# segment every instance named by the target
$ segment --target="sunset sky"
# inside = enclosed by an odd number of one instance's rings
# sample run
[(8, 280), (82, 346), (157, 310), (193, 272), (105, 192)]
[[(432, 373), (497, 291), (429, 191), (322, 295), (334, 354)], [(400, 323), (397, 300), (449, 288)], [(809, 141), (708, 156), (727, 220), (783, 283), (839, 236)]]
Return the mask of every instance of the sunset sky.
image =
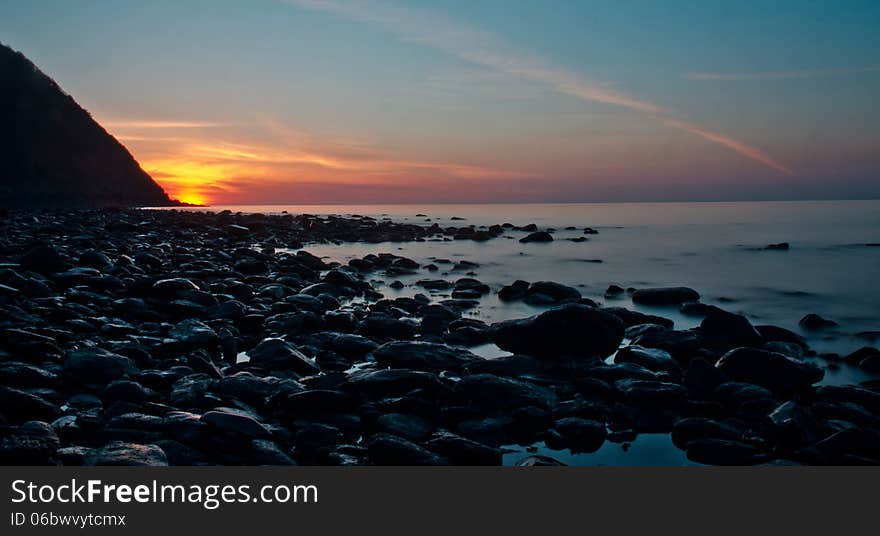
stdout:
[(29, 57), (126, 145), (143, 167), (173, 196), (189, 202), (218, 204), (712, 200), (880, 197), (880, 2), (625, 0), (544, 1), (172, 0), (4, 1), (0, 13), (0, 40)]

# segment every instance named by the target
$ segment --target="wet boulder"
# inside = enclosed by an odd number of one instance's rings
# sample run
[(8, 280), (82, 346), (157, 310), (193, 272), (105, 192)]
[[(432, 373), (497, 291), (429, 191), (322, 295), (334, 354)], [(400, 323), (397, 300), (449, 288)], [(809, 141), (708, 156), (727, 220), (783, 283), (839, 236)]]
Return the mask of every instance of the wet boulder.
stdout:
[(510, 285), (506, 285), (499, 290), (498, 295), (499, 299), (503, 301), (513, 301), (521, 299), (524, 297), (530, 285), (527, 281), (518, 280)]
[(568, 304), (528, 318), (502, 322), (491, 325), (489, 333), (491, 340), (503, 350), (550, 359), (564, 356), (605, 357), (616, 351), (623, 338), (625, 329), (623, 322), (613, 315), (588, 306), (576, 304)]
[(68, 353), (63, 364), (63, 372), (66, 379), (75, 383), (104, 385), (119, 378), (136, 374), (139, 370), (134, 361), (127, 357), (96, 347), (92, 347)]
[(393, 341), (382, 345), (373, 352), (373, 356), (377, 363), (384, 367), (429, 371), (458, 370), (467, 365), (477, 362), (483, 359), (463, 348), (453, 347), (442, 344), (416, 341)]
[(420, 442), (426, 440), (431, 434), (434, 428), (430, 422), (423, 418), (413, 414), (395, 413), (388, 413), (380, 416), (375, 423), (375, 428), (377, 432), (382, 432), (397, 436), (412, 441)]
[(51, 426), (44, 422), (38, 421), (29, 421), (11, 430), (0, 432), (0, 465), (48, 465), (53, 463), (54, 455), (61, 445), (60, 440)]
[(799, 322), (799, 325), (806, 330), (815, 331), (837, 327), (839, 324), (832, 320), (824, 318), (819, 315), (814, 313), (806, 314)]
[(271, 438), (271, 434), (265, 426), (250, 416), (241, 412), (230, 410), (212, 410), (202, 415), (200, 420), (220, 430), (243, 435), (254, 438), (261, 439)]
[(559, 283), (548, 281), (539, 281), (531, 284), (526, 291), (522, 301), (534, 305), (554, 305), (575, 302), (581, 299), (582, 295), (577, 289)]
[(730, 380), (727, 375), (704, 359), (694, 359), (689, 362), (683, 378), (683, 384), (688, 391), (697, 396), (702, 397), (707, 397), (711, 395), (718, 386)]
[(416, 320), (408, 318), (398, 319), (388, 315), (379, 313), (372, 313), (362, 320), (358, 325), (358, 331), (368, 336), (390, 339), (403, 339), (408, 340), (413, 339), (419, 330), (419, 324)]
[(700, 325), (700, 331), (702, 335), (704, 346), (716, 350), (725, 351), (739, 347), (759, 347), (764, 340), (760, 333), (755, 329), (745, 316), (724, 311), (720, 309), (715, 309), (704, 318)]
[(804, 337), (790, 330), (776, 326), (770, 325), (757, 325), (755, 328), (763, 338), (766, 341), (776, 341), (796, 344), (806, 350), (808, 346)]
[(48, 274), (65, 271), (71, 265), (64, 256), (55, 248), (49, 245), (37, 245), (31, 249), (20, 258), (19, 263), (23, 269), (36, 272), (43, 274)]
[(558, 397), (552, 390), (530, 382), (488, 374), (475, 374), (466, 376), (456, 384), (455, 391), (462, 400), (469, 404), (488, 409), (511, 409), (532, 406), (545, 409), (552, 409), (558, 402)]
[(652, 404), (663, 405), (676, 404), (682, 402), (686, 397), (687, 391), (680, 385), (675, 383), (651, 380), (633, 379), (623, 379), (615, 382), (614, 386), (623, 396), (627, 400), (637, 404)]
[(747, 466), (759, 464), (767, 460), (767, 456), (754, 446), (742, 442), (724, 439), (710, 438), (691, 441), (687, 447), (686, 454), (689, 460), (702, 464), (728, 466)]
[(138, 444), (115, 441), (93, 451), (85, 458), (85, 465), (92, 466), (168, 466), (168, 460), (163, 450), (155, 444)]
[(502, 464), (503, 458), (500, 450), (449, 432), (436, 432), (426, 444), (427, 448), (436, 453), (447, 458), (457, 465), (495, 466)]
[(634, 292), (631, 297), (634, 303), (646, 305), (680, 305), (685, 302), (696, 301), (700, 299), (700, 294), (693, 289), (686, 287), (663, 287), (659, 288), (649, 288), (639, 289)]
[(219, 340), (216, 332), (209, 326), (195, 319), (186, 319), (175, 325), (169, 332), (169, 336), (180, 343), (187, 348), (200, 348), (215, 345)]
[(651, 348), (646, 348), (635, 345), (630, 345), (619, 350), (614, 358), (614, 363), (634, 363), (642, 366), (654, 372), (665, 372), (677, 376), (681, 375), (681, 367), (666, 350)]
[(644, 333), (633, 340), (633, 344), (649, 348), (655, 348), (667, 351), (671, 356), (682, 364), (686, 364), (694, 358), (701, 356), (702, 340), (701, 334), (692, 330), (652, 330)]
[(0, 385), (16, 388), (33, 388), (54, 387), (58, 385), (60, 381), (59, 376), (51, 371), (28, 364), (17, 362), (0, 362)]
[(430, 372), (405, 369), (385, 368), (377, 370), (363, 370), (352, 373), (348, 378), (346, 384), (347, 388), (368, 397), (377, 396), (401, 396), (416, 390), (437, 391), (442, 387), (437, 376)]
[(367, 443), (370, 460), (377, 465), (419, 466), (424, 465), (449, 465), (449, 460), (406, 439), (386, 433), (379, 433), (372, 436)]
[(555, 421), (553, 428), (563, 439), (568, 447), (575, 452), (591, 453), (597, 451), (605, 441), (607, 434), (606, 429), (604, 424), (595, 420), (576, 417), (567, 417)]
[(736, 381), (750, 383), (763, 387), (775, 393), (787, 394), (810, 389), (814, 383), (818, 382), (824, 377), (824, 372), (821, 368), (809, 363), (797, 361), (780, 354), (752, 348), (737, 348), (725, 354), (716, 364), (717, 368)]
[(529, 234), (523, 237), (518, 241), (521, 243), (530, 243), (537, 242), (542, 243), (551, 242), (554, 240), (552, 235), (548, 232), (544, 231), (536, 231)]
[(628, 328), (640, 325), (658, 325), (670, 330), (674, 325), (674, 321), (660, 316), (647, 314), (620, 307), (605, 307), (601, 309), (619, 318), (625, 325)]
[(263, 340), (255, 347), (247, 352), (251, 363), (273, 369), (292, 370), (299, 374), (305, 375), (317, 373), (319, 369), (315, 362), (300, 352), (293, 344), (278, 338), (269, 338)]
[(0, 411), (13, 422), (23, 422), (33, 420), (51, 422), (61, 414), (61, 409), (38, 394), (19, 389), (0, 385)]

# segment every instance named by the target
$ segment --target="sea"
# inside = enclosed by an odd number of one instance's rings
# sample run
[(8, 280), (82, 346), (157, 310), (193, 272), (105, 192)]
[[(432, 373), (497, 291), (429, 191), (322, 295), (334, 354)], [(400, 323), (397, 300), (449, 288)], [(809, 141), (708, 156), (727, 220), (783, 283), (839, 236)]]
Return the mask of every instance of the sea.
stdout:
[[(603, 297), (609, 284), (627, 287), (689, 286), (700, 292), (702, 301), (745, 315), (755, 324), (773, 324), (802, 333), (815, 351), (846, 354), (863, 346), (876, 345), (880, 336), (880, 200), (840, 201), (554, 204), (485, 204), (213, 206), (209, 209), (246, 212), (362, 216), (428, 225), (480, 227), (508, 223), (519, 226), (535, 223), (540, 230), (553, 229), (553, 243), (519, 243), (525, 232), (509, 230), (502, 237), (485, 242), (464, 240), (399, 243), (323, 243), (306, 245), (306, 250), (329, 261), (345, 262), (370, 253), (390, 252), (427, 264), (439, 259), (478, 262), (473, 275), (496, 290), (518, 279), (529, 281), (553, 281), (577, 287), (584, 296), (608, 305), (621, 306), (674, 319), (676, 330), (696, 326), (701, 319), (681, 314), (675, 307), (650, 307), (633, 304), (626, 294), (615, 300)], [(511, 464), (531, 452), (550, 455), (566, 463), (578, 465), (681, 465), (690, 463), (665, 434), (644, 434), (627, 444), (607, 443), (595, 453), (585, 454), (549, 450), (542, 445), (512, 446), (504, 461)], [(494, 292), (484, 297), (471, 315), (489, 323), (538, 314), (544, 309), (519, 302), (504, 303)], [(387, 286), (394, 279), (375, 276), (373, 284), (388, 297), (410, 296), (426, 290), (413, 285), (419, 278), (462, 278), (462, 272), (446, 272), (442, 271), (397, 278), (406, 286), (398, 291)], [(825, 384), (851, 384), (871, 378), (857, 368), (845, 366), (826, 370)], [(839, 323), (837, 327), (814, 332), (802, 330), (798, 321), (810, 312)], [(504, 355), (494, 344), (473, 348), (474, 352), (488, 358)], [(789, 243), (788, 250), (766, 249), (769, 244)], [(584, 234), (585, 227), (595, 229), (599, 234)], [(581, 243), (567, 239), (586, 237)], [(449, 297), (439, 292), (431, 297)]]

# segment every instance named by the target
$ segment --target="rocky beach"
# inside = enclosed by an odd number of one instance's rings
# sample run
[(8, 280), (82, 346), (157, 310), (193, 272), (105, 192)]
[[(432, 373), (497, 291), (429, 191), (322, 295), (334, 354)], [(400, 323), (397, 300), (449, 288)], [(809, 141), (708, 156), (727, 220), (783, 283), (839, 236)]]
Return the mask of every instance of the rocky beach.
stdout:
[[(856, 368), (870, 378), (880, 376), (880, 351), (870, 345), (843, 355), (812, 350), (803, 335), (776, 325), (754, 324), (744, 316), (701, 301), (700, 288), (608, 286), (604, 301), (587, 298), (577, 288), (552, 281), (512, 280), (502, 286), (482, 282), (480, 260), (435, 258), (426, 263), (393, 253), (389, 244), (431, 242), (516, 240), (521, 246), (541, 248), (559, 234), (557, 229), (528, 225), (409, 222), (371, 217), (133, 209), (129, 210), (7, 211), (0, 222), (0, 464), (21, 465), (499, 465), (512, 444), (528, 448), (515, 465), (553, 465), (562, 463), (529, 446), (590, 453), (611, 442), (625, 447), (641, 434), (671, 434), (671, 442), (693, 462), (712, 465), (880, 464), (880, 380), (868, 379), (852, 385), (823, 385), (826, 372), (842, 366)], [(524, 302), (541, 310), (534, 316), (494, 322), (480, 320), (481, 298), (492, 295), (504, 302)], [(308, 253), (316, 244), (375, 245), (375, 251), (342, 264)], [(678, 330), (672, 318), (636, 311), (628, 302), (699, 316), (697, 327)], [(803, 329), (823, 330), (834, 322), (804, 310)], [(600, 231), (588, 227), (566, 229), (571, 242), (585, 241)], [(473, 348), (493, 344), (501, 357), (486, 358)], [(392, 296), (385, 289), (413, 287), (413, 296)], [(768, 251), (786, 251), (789, 244), (767, 244)]]

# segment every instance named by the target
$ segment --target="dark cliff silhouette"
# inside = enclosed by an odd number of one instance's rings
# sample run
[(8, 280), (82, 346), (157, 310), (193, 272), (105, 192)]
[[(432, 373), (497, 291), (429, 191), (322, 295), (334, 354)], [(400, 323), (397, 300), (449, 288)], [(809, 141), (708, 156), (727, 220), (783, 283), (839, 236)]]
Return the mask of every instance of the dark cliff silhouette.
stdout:
[(175, 204), (141, 167), (124, 146), (105, 130), (69, 95), (22, 54), (0, 43), (0, 161), (0, 206), (13, 208), (54, 207), (158, 206)]

